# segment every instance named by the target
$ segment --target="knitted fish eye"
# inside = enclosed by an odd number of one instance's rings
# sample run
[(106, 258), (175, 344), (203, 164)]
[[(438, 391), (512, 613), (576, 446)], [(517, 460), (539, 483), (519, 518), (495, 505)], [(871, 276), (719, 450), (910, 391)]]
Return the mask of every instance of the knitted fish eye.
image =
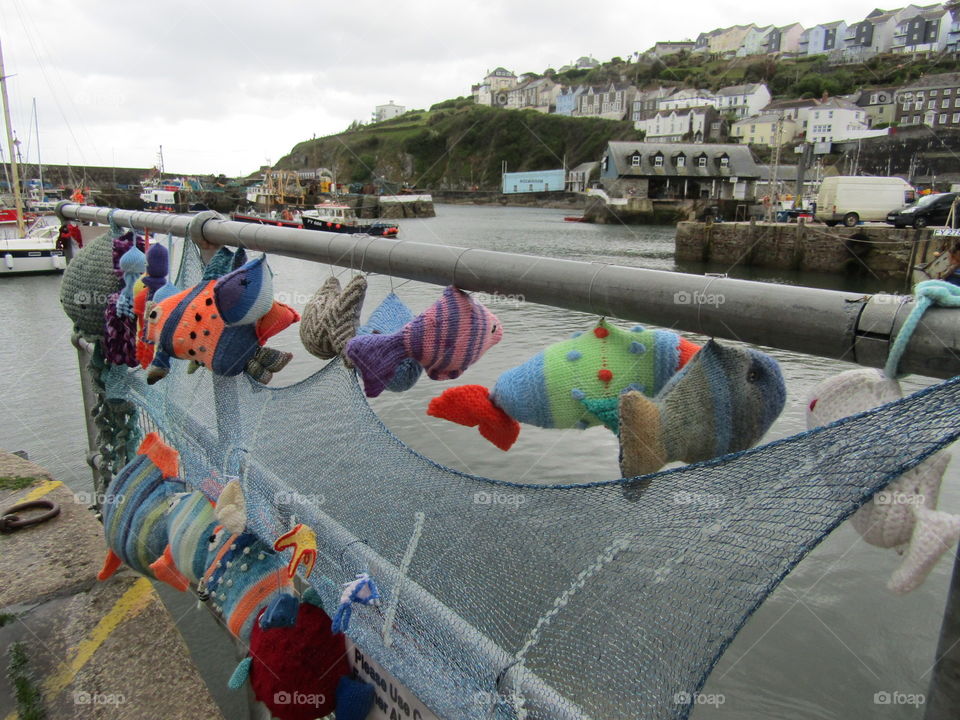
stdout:
[(209, 547), (208, 549), (211, 551), (219, 544), (226, 530), (225, 528), (221, 527), (216, 530), (208, 539)]
[(756, 382), (760, 377), (760, 372), (755, 369), (751, 369), (747, 375), (747, 380), (750, 382)]
[(498, 327), (499, 326), (495, 323), (493, 323), (491, 329), (491, 335), (495, 335), (497, 331)]

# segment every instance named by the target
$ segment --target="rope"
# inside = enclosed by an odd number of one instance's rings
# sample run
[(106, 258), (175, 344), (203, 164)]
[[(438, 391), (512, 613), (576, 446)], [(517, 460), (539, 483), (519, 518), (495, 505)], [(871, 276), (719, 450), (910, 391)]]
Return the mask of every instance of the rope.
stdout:
[(896, 378), (899, 364), (913, 334), (927, 309), (933, 305), (943, 307), (960, 308), (960, 287), (941, 280), (931, 280), (918, 283), (914, 291), (915, 303), (913, 308), (900, 330), (896, 339), (889, 353), (887, 362), (884, 368), (885, 375), (892, 379)]

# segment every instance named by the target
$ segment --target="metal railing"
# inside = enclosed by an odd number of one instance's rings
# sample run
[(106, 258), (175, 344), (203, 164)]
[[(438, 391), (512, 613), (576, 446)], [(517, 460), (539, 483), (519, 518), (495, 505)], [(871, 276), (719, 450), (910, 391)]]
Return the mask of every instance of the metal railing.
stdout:
[[(608, 315), (712, 336), (882, 368), (893, 341), (910, 310), (913, 298), (882, 294), (869, 295), (685, 274), (356, 235), (339, 234), (227, 221), (211, 211), (192, 216), (118, 210), (62, 202), (56, 208), (60, 218), (107, 224), (111, 217), (118, 226), (192, 238), (207, 258), (221, 245), (229, 245), (441, 285), (452, 284), (469, 291), (523, 295), (526, 300), (600, 315)], [(926, 313), (899, 365), (902, 372), (944, 378), (960, 375), (960, 326), (953, 311), (933, 307)], [(958, 562), (947, 604), (926, 715), (928, 720), (952, 717), (960, 686), (960, 566)], [(519, 688), (530, 700), (535, 717), (580, 717), (560, 709), (566, 701), (532, 672), (510, 669), (503, 678), (506, 686)], [(452, 637), (489, 650), (495, 665), (508, 655), (460, 617), (433, 599), (434, 621)], [(317, 528), (319, 536), (356, 550), (358, 563), (375, 561), (381, 571), (396, 578), (400, 571), (379, 557), (368, 556), (349, 531), (330, 517), (328, 527)], [(82, 388), (87, 415), (95, 398), (84, 360), (90, 350), (79, 340)], [(88, 421), (92, 465), (96, 476), (96, 427)]]

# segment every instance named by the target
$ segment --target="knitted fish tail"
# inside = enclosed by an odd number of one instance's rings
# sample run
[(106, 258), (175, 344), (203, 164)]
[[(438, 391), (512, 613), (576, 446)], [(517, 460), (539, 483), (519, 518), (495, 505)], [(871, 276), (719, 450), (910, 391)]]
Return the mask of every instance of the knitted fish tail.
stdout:
[(363, 380), (365, 393), (369, 397), (378, 397), (390, 382), (402, 361), (408, 356), (402, 331), (391, 335), (364, 335), (355, 337), (347, 343), (346, 353), (347, 357), (360, 373)]
[(467, 385), (448, 389), (432, 400), (426, 414), (470, 427), (478, 427), (481, 435), (502, 450), (506, 451), (515, 443), (520, 431), (520, 424), (492, 402), (487, 388), (479, 385)]

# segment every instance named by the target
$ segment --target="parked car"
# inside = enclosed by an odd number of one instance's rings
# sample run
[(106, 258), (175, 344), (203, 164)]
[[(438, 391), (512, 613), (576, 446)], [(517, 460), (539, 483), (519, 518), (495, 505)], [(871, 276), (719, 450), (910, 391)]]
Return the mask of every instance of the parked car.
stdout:
[(825, 178), (821, 183), (816, 204), (816, 218), (831, 226), (841, 222), (851, 228), (862, 221), (876, 221), (883, 222), (892, 208), (900, 207), (914, 200), (914, 190), (905, 180), (896, 177), (834, 176)]
[(896, 210), (891, 211), (886, 218), (886, 222), (900, 228), (910, 225), (916, 228), (922, 228), (929, 225), (938, 226), (946, 224), (951, 206), (960, 193), (953, 192), (927, 195), (914, 202)]

